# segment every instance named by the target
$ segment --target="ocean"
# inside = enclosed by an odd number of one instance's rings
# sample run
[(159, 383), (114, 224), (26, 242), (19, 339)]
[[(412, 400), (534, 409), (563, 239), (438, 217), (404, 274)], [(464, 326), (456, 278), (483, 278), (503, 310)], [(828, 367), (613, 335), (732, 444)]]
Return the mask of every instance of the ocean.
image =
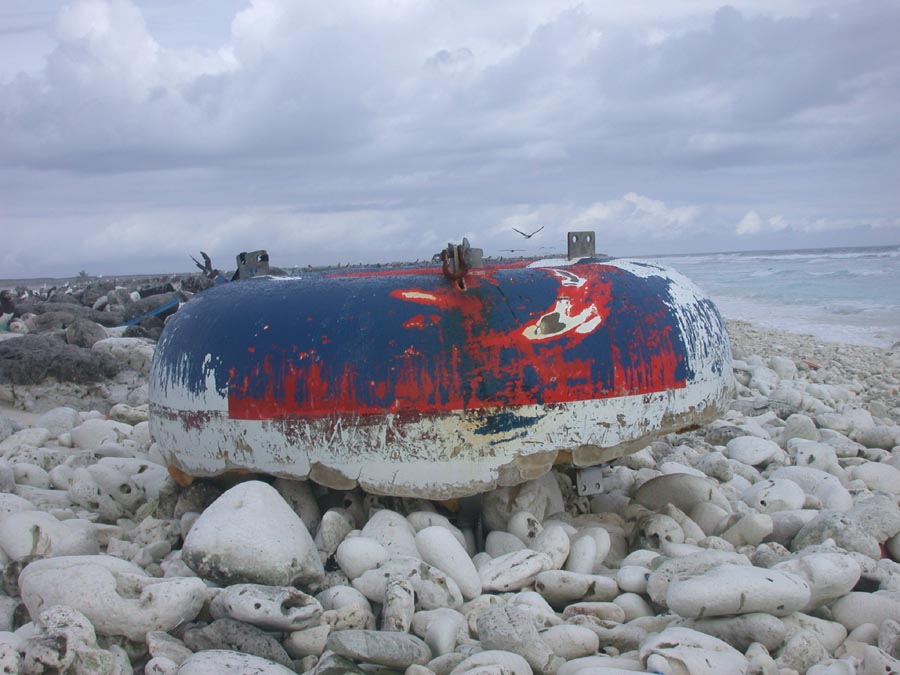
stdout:
[(889, 348), (900, 341), (900, 246), (763, 251), (663, 256), (654, 259), (686, 275), (712, 298), (725, 318), (747, 321), (762, 327), (797, 333), (810, 334), (823, 341), (861, 344)]

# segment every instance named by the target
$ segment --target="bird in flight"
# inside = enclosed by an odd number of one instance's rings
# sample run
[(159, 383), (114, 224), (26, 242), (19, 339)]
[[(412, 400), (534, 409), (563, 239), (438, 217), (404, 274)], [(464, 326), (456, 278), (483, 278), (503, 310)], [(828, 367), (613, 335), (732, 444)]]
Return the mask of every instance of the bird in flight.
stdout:
[(524, 238), (529, 239), (539, 232), (545, 228), (542, 226), (531, 233), (527, 234), (513, 227), (512, 229), (524, 237)]

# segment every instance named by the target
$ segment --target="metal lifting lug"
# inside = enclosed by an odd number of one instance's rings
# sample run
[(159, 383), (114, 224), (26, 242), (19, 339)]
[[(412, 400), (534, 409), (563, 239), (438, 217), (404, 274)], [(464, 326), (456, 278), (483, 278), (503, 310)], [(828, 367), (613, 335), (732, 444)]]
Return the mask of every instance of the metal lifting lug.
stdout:
[(433, 260), (441, 262), (444, 276), (455, 283), (460, 290), (466, 290), (465, 278), (469, 270), (483, 268), (483, 249), (470, 247), (467, 238), (463, 238), (462, 243), (458, 245), (448, 243), (447, 248), (434, 256)]

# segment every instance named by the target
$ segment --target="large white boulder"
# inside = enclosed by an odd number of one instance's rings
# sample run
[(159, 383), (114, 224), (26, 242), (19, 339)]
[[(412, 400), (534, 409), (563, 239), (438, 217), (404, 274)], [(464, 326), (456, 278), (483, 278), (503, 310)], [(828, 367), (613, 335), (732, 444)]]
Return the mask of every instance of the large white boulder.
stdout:
[(324, 575), (323, 565), (313, 540), (302, 520), (273, 487), (261, 481), (249, 481), (239, 484), (225, 492), (198, 517), (185, 538), (182, 554), (184, 562), (200, 576), (223, 584), (254, 583), (276, 586), (306, 585), (321, 580)]

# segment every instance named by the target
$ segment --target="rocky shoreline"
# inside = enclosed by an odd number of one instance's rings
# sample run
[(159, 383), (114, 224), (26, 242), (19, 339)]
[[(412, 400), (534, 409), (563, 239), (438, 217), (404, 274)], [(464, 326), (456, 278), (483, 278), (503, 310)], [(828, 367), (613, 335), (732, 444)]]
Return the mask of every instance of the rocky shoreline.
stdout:
[[(599, 495), (578, 496), (571, 471), (560, 468), (529, 484), (487, 492), (482, 500), (483, 542), (477, 528), (458, 526), (446, 506), (422, 500), (383, 498), (284, 480), (199, 481), (184, 489), (172, 482), (149, 434), (145, 382), (154, 336), (114, 334), (81, 324), (95, 339), (69, 336), (82, 311), (36, 319), (67, 308), (18, 315), (10, 324), (27, 335), (0, 341), (0, 673), (196, 675), (303, 673), (515, 674), (610, 675), (629, 673), (869, 675), (900, 672), (900, 352), (831, 343), (730, 322), (738, 394), (727, 414), (701, 429), (666, 437), (603, 468)], [(40, 358), (21, 364), (42, 349), (53, 349), (54, 368), (37, 378)]]

